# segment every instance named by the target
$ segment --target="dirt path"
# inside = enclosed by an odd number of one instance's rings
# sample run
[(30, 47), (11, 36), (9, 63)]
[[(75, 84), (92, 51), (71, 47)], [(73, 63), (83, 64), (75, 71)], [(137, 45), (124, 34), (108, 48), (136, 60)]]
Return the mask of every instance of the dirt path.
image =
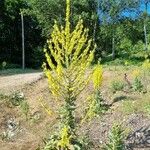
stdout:
[(31, 84), (31, 83), (36, 81), (40, 79), (42, 76), (43, 75), (42, 72), (37, 72), (39, 73), (30, 73), (20, 74), (7, 76), (3, 76), (1, 77), (0, 75), (0, 92), (6, 93), (8, 92), (12, 92), (18, 90), (22, 88), (27, 84)]

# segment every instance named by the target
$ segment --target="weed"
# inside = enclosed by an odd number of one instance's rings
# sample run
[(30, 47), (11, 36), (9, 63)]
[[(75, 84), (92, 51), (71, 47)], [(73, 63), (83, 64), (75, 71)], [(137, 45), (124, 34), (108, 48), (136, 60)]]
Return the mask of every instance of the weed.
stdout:
[(104, 150), (125, 150), (124, 140), (125, 138), (124, 129), (123, 131), (122, 126), (117, 124), (118, 125), (114, 125), (111, 130), (109, 134), (109, 140), (107, 144), (105, 145)]
[(89, 102), (88, 106), (86, 110), (86, 114), (84, 119), (83, 117), (82, 123), (83, 122), (86, 120), (91, 120), (93, 117), (98, 116), (106, 112), (107, 111), (107, 107), (105, 106), (104, 101), (101, 95), (101, 93), (98, 89), (90, 98), (89, 96)]
[(120, 91), (124, 89), (125, 85), (121, 80), (113, 80), (111, 83), (111, 89), (114, 94), (116, 91)]
[(20, 108), (22, 112), (25, 116), (26, 120), (28, 120), (29, 108), (29, 103), (28, 105), (27, 101), (22, 101), (20, 104)]
[(88, 119), (89, 120), (90, 120), (94, 117), (103, 113), (106, 109), (104, 105), (104, 101), (101, 95), (100, 89), (99, 89), (102, 83), (102, 76), (103, 72), (102, 70), (102, 66), (98, 63), (95, 68), (94, 71), (92, 81), (93, 81), (94, 91), (92, 95), (92, 96), (89, 97), (89, 102), (88, 106), (86, 110), (86, 114), (84, 120), (83, 118), (82, 122)]
[(141, 78), (136, 77), (134, 80), (133, 84), (132, 85), (133, 90), (135, 91), (142, 92), (144, 87), (140, 79)]
[(149, 104), (144, 107), (145, 111), (149, 116), (150, 114), (150, 104)]
[(8, 99), (9, 97), (9, 96), (2, 94), (0, 94), (0, 101), (4, 101)]
[(24, 94), (21, 92), (17, 92), (13, 93), (10, 97), (10, 102), (13, 104), (11, 105), (18, 106), (19, 106), (24, 99)]
[(150, 60), (148, 59), (144, 61), (142, 65), (143, 70), (146, 72), (150, 72)]
[[(66, 27), (59, 27), (56, 21), (55, 23), (53, 31), (50, 38), (47, 42), (48, 46), (48, 49), (44, 49), (45, 55), (47, 62), (43, 64), (44, 72), (48, 79), (49, 84), (49, 88), (54, 98), (60, 100), (64, 102), (61, 110), (59, 114), (60, 118), (60, 130), (57, 135), (52, 137), (45, 146), (45, 150), (47, 149), (51, 149), (55, 150), (60, 149), (82, 149), (82, 145), (79, 140), (79, 138), (76, 134), (76, 127), (77, 125), (75, 119), (76, 101), (77, 97), (84, 89), (89, 82), (91, 78), (93, 71), (91, 71), (86, 77), (86, 72), (88, 67), (90, 67), (94, 57), (94, 52), (96, 48), (96, 44), (93, 50), (90, 50), (92, 46), (92, 40), (88, 40), (88, 30), (83, 28), (83, 21), (80, 19), (76, 26), (74, 31), (71, 31), (70, 24), (70, 0), (66, 0)], [(53, 63), (55, 59), (55, 64)]]
[(129, 114), (134, 113), (136, 110), (135, 102), (130, 100), (125, 100), (127, 101), (123, 101), (122, 104), (122, 108), (121, 109), (124, 113)]

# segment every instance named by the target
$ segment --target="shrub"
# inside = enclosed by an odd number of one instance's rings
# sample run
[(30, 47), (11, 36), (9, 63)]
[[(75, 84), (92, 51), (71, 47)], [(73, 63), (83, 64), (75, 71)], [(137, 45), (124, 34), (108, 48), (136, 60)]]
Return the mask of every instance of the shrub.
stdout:
[(133, 79), (132, 88), (135, 92), (136, 91), (142, 92), (142, 91), (144, 87), (141, 80), (141, 71), (138, 69), (137, 69), (133, 71), (132, 73)]

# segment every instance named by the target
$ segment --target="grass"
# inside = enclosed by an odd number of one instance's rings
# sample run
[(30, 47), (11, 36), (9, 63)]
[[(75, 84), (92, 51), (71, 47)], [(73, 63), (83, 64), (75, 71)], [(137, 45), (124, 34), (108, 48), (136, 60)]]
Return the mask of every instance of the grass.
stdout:
[(130, 99), (122, 101), (122, 103), (120, 103), (120, 106), (117, 111), (119, 111), (123, 113), (125, 115), (129, 115), (135, 113), (142, 113), (146, 115), (150, 115), (150, 102), (148, 98), (147, 100), (145, 96), (145, 99), (130, 100)]

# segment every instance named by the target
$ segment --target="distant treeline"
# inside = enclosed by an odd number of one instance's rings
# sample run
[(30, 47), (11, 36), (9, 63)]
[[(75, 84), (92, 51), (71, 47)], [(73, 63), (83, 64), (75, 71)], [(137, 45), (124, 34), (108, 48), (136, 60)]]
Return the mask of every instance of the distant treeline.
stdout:
[[(150, 34), (150, 17), (149, 12), (150, 4), (150, 0), (72, 0), (71, 7), (71, 26), (73, 29), (80, 16), (84, 21), (85, 27), (89, 28), (89, 38), (93, 38), (93, 41), (97, 44), (97, 48), (95, 54), (95, 60), (101, 58), (103, 62), (107, 60), (119, 58), (128, 58), (132, 59), (134, 55), (142, 53), (142, 58), (140, 54), (140, 59), (147, 57), (149, 57), (150, 45), (149, 46)], [(11, 66), (21, 66), (22, 54), (21, 21), (21, 17), (20, 13), (22, 12), (24, 17), (25, 39), (25, 49), (26, 67), (36, 68), (40, 67), (43, 61), (43, 47), (46, 46), (46, 39), (50, 37), (50, 34), (53, 28), (54, 21), (56, 20), (60, 25), (64, 25), (65, 21), (65, 0), (0, 0), (0, 66), (4, 61)]]

